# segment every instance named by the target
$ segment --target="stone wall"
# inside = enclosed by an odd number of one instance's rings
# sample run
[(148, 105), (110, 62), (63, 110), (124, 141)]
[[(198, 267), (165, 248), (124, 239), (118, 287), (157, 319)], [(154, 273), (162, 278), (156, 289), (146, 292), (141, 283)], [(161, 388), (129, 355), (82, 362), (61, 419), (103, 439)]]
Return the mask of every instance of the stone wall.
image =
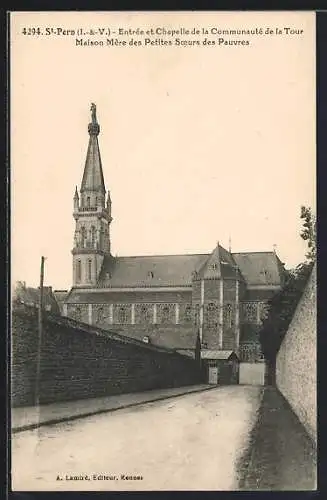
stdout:
[(140, 340), (147, 338), (151, 344), (157, 346), (175, 350), (182, 349), (189, 349), (194, 350), (196, 343), (196, 330), (192, 324), (188, 325), (162, 325), (158, 324), (154, 325), (149, 324), (147, 325), (116, 325), (113, 327), (117, 333), (126, 336)]
[(316, 422), (317, 414), (316, 391), (316, 384), (317, 380), (316, 373), (316, 266), (315, 266), (310, 277), (302, 297), (299, 303), (292, 321), (278, 353), (276, 364), (276, 383), (279, 390), (288, 401), (290, 405), (314, 441), (316, 441)]
[[(40, 403), (45, 403), (103, 396), (194, 384), (199, 382), (199, 374), (194, 360), (165, 349), (145, 344), (134, 339), (124, 337), (112, 332), (107, 332), (93, 326), (82, 324), (68, 318), (45, 315), (43, 325), (43, 336), (41, 356)], [(22, 307), (12, 313), (11, 392), (13, 406), (33, 405), (35, 388), (38, 329), (37, 314), (35, 310)]]

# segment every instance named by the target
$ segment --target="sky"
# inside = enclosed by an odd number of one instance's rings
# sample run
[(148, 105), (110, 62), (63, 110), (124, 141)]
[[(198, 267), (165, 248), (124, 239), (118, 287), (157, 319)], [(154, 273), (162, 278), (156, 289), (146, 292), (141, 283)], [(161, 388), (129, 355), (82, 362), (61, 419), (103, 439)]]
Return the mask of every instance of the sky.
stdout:
[[(120, 256), (211, 252), (218, 242), (228, 249), (230, 237), (233, 252), (275, 250), (287, 267), (293, 267), (304, 259), (306, 248), (299, 235), (301, 228), (300, 205), (315, 206), (315, 38), (313, 13), (158, 13), (30, 12), (12, 14), (11, 25), (11, 268), (12, 282), (23, 280), (30, 286), (38, 286), (41, 255), (46, 256), (45, 283), (56, 289), (69, 289), (72, 283), (73, 197), (76, 185), (80, 187), (86, 155), (91, 102), (95, 102), (101, 130), (99, 140), (106, 186), (111, 192), (113, 221), (111, 225), (112, 254)], [(22, 33), (25, 26), (84, 28), (99, 26), (146, 27), (217, 26), (221, 28), (264, 26), (292, 26), (303, 29), (303, 35), (252, 37), (250, 46), (204, 47), (79, 47), (72, 36), (29, 36)]]

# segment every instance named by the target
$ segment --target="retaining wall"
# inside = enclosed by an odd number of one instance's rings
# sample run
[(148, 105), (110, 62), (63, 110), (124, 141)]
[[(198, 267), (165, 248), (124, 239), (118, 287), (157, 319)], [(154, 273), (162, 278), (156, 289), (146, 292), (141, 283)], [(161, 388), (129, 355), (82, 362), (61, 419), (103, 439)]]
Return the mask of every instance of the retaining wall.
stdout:
[(312, 272), (288, 330), (279, 350), (276, 363), (276, 383), (279, 390), (287, 400), (313, 440), (316, 442), (317, 411), (316, 390), (317, 379), (316, 368), (316, 265)]

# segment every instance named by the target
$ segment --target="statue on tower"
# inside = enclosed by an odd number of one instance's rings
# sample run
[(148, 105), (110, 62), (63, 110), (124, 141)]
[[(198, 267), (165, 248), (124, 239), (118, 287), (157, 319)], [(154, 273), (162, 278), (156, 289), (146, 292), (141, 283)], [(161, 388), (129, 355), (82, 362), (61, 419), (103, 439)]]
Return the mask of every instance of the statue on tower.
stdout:
[(92, 123), (95, 124), (97, 123), (96, 114), (96, 105), (95, 103), (91, 103), (91, 111)]

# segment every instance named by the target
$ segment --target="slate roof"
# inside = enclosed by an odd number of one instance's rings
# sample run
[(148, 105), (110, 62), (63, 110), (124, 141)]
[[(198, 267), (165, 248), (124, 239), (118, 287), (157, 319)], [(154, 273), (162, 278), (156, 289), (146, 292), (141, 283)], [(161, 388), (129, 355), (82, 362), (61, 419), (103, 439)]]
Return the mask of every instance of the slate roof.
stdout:
[(97, 304), (116, 303), (118, 304), (143, 302), (141, 303), (180, 302), (191, 302), (192, 300), (191, 289), (186, 289), (185, 292), (162, 292), (158, 291), (154, 288), (150, 293), (145, 291), (143, 292), (119, 292), (111, 291), (110, 288), (106, 291), (82, 290), (78, 288), (73, 288), (65, 300), (66, 303), (83, 304), (90, 304), (88, 303)]
[[(114, 259), (106, 258), (104, 262), (99, 281), (99, 284), (103, 283), (106, 286), (116, 287), (127, 286), (137, 287), (174, 286), (191, 286), (192, 282), (192, 273), (200, 268), (208, 258), (209, 254), (187, 254), (185, 255), (170, 255), (146, 256), (118, 257)], [(108, 272), (112, 276), (108, 279), (105, 277)]]
[(280, 285), (283, 280), (283, 269), (280, 261), (274, 252), (250, 252), (248, 253), (233, 253), (233, 257), (241, 272), (245, 280), (248, 285)]
[(81, 186), (81, 192), (86, 191), (101, 191), (105, 193), (105, 186), (102, 165), (100, 151), (97, 136), (100, 130), (99, 125), (90, 123), (88, 128), (90, 136), (88, 146), (84, 171)]
[(282, 284), (284, 271), (282, 264), (274, 252), (231, 253), (219, 245), (215, 248), (211, 254), (193, 254), (148, 256), (106, 257), (100, 274), (98, 286), (109, 287), (149, 287), (172, 286), (191, 286), (193, 273), (196, 272), (199, 278), (235, 277), (236, 271), (236, 266), (238, 266), (241, 278), (249, 285), (278, 285)]

